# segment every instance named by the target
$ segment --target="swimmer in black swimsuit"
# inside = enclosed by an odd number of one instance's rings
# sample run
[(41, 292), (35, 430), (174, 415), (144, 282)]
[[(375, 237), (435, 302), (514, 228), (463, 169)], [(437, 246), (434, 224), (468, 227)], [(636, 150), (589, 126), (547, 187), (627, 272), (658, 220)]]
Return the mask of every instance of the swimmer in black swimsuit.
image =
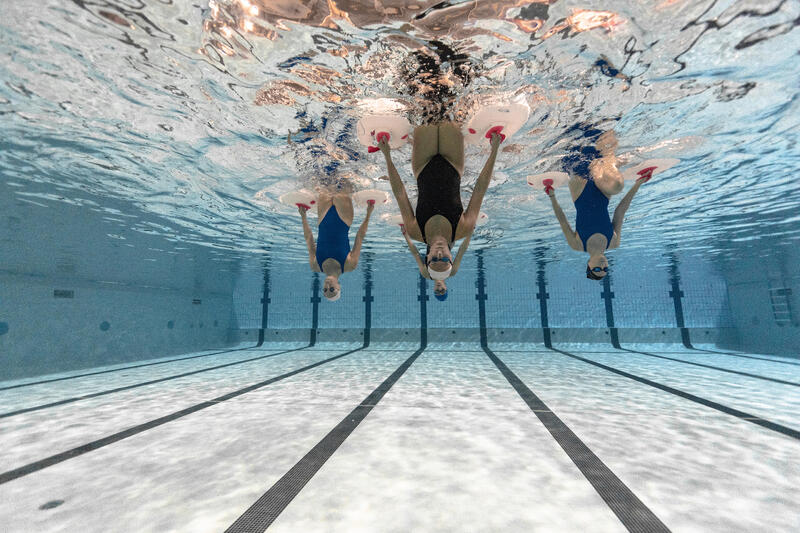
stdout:
[[(417, 263), (422, 277), (435, 280), (434, 294), (441, 300), (446, 298), (447, 288), (444, 280), (456, 273), (474, 230), (482, 202), (490, 181), (501, 137), (493, 133), (491, 140), (491, 153), (476, 182), (472, 196), (466, 210), (462, 206), (460, 195), (460, 182), (464, 167), (464, 153), (463, 136), (458, 126), (452, 123), (443, 123), (421, 126), (415, 129), (413, 140), (412, 167), (418, 186), (418, 200), (416, 211), (412, 207), (402, 181), (392, 161), (388, 144), (384, 140), (379, 146), (385, 157), (391, 186), (403, 219), (402, 231), (409, 248)], [(428, 247), (424, 263), (411, 239), (427, 243)], [(454, 241), (464, 238), (454, 261), (451, 252)]]

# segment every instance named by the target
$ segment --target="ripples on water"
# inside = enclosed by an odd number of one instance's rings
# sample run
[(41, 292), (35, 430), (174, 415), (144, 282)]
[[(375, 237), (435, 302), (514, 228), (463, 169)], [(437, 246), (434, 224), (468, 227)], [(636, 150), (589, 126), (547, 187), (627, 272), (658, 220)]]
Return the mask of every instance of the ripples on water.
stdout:
[[(525, 99), (533, 110), (525, 128), (502, 149), (484, 209), (492, 219), (472, 245), (522, 249), (538, 238), (560, 243), (560, 231), (547, 202), (526, 185), (526, 175), (556, 169), (569, 141), (563, 133), (578, 122), (616, 129), (629, 160), (680, 153), (682, 164), (643, 187), (629, 212), (624, 245), (630, 248), (669, 244), (714, 254), (725, 252), (727, 242), (747, 242), (767, 236), (798, 239), (798, 114), (800, 2), (792, 1), (539, 1), (245, 0), (49, 1), (13, 0), (1, 4), (0, 173), (23, 202), (69, 202), (100, 211), (106, 208), (84, 197), (89, 193), (129, 198), (147, 212), (158, 214), (186, 229), (180, 232), (135, 221), (120, 221), (126, 230), (168, 233), (170, 239), (203, 243), (236, 253), (259, 249), (265, 241), (292, 247), (301, 262), (306, 255), (298, 218), (276, 198), (288, 190), (351, 181), (356, 188), (376, 187), (388, 190), (381, 158), (367, 154), (355, 138), (355, 123), (364, 111), (389, 105), (408, 114), (414, 125), (446, 116), (461, 121), (484, 101)], [(401, 248), (397, 231), (376, 218), (367, 241), (375, 251)], [(469, 146), (465, 182), (473, 184), (488, 152)], [(410, 178), (409, 145), (393, 154), (402, 174)], [(29, 182), (49, 183), (49, 195), (26, 190)]]

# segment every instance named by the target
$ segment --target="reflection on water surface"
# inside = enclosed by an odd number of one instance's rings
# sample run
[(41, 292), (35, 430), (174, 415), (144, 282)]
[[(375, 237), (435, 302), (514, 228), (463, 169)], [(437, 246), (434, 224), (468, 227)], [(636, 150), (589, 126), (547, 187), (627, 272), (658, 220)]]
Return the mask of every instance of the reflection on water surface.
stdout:
[[(303, 250), (295, 215), (276, 201), (281, 193), (301, 187), (352, 181), (356, 188), (387, 188), (380, 159), (367, 154), (355, 138), (354, 125), (372, 101), (389, 102), (417, 124), (443, 117), (464, 120), (486, 102), (524, 99), (533, 111), (526, 125), (501, 151), (493, 184), (483, 206), (492, 221), (478, 231), (472, 246), (527, 250), (543, 239), (562, 245), (545, 197), (526, 185), (526, 176), (559, 168), (561, 158), (576, 140), (565, 133), (583, 123), (617, 130), (623, 160), (632, 163), (654, 157), (680, 157), (682, 163), (646, 186), (628, 212), (627, 248), (675, 245), (711, 255), (728, 254), (731, 247), (754, 246), (770, 234), (791, 242), (797, 239), (798, 190), (792, 179), (798, 167), (796, 25), (800, 12), (797, 2), (704, 1), (616, 2), (612, 5), (572, 1), (297, 1), (235, 0), (200, 2), (35, 2), (27, 0), (3, 4), (0, 97), (1, 173), (21, 201), (81, 203), (82, 191), (130, 199), (145, 211), (167, 218), (162, 230), (172, 239), (199, 242), (234, 252), (257, 250), (267, 241), (296, 250), (300, 262)], [(377, 251), (402, 249), (394, 228), (376, 222), (366, 246)], [(467, 155), (467, 195), (488, 149), (471, 148)], [(134, 220), (120, 219), (118, 235), (133, 231), (162, 231)], [(409, 146), (395, 154), (401, 173), (410, 178)], [(31, 182), (49, 183), (49, 195), (29, 186)]]

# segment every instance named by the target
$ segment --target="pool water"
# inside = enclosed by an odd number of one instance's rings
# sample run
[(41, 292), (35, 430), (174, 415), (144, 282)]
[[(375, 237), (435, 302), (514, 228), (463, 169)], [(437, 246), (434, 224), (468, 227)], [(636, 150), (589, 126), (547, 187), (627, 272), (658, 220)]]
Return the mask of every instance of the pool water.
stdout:
[[(798, 2), (702, 1), (613, 2), (486, 0), (452, 1), (264, 0), (41, 2), (18, 0), (0, 5), (0, 450), (0, 522), (2, 531), (655, 531), (796, 531), (800, 526), (800, 392), (800, 246), (799, 131)], [(448, 120), (463, 124), (488, 104), (524, 102), (532, 112), (522, 129), (502, 144), (482, 209), (489, 219), (477, 229), (445, 301), (434, 299), (433, 283), (421, 277), (391, 216), (397, 213), (381, 154), (369, 154), (356, 138), (356, 123), (367, 114), (386, 111), (407, 117), (414, 126)], [(610, 274), (600, 282), (585, 279), (586, 256), (568, 248), (544, 191), (529, 187), (527, 177), (561, 169), (565, 158), (586, 146), (579, 130), (615, 130), (622, 167), (657, 158), (678, 158), (679, 164), (642, 185), (626, 215), (621, 248), (609, 251)], [(279, 203), (281, 195), (296, 190), (385, 190), (391, 199), (374, 210), (357, 270), (341, 276), (341, 300), (325, 301), (322, 275), (311, 272), (298, 209)], [(467, 144), (461, 199), (467, 203), (490, 148)], [(409, 143), (391, 153), (415, 205)], [(566, 186), (555, 193), (571, 224), (576, 215)], [(366, 212), (356, 205), (354, 225), (360, 225)]]

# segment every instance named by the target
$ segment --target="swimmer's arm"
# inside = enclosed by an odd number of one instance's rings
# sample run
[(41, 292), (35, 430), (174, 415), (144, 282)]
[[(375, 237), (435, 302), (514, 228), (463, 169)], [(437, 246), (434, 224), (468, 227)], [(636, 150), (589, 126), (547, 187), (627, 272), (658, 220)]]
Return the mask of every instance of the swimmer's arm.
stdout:
[(418, 240), (422, 240), (422, 236), (415, 218), (415, 215), (403, 183), (391, 158), (389, 145), (383, 140), (379, 146), (385, 158), (389, 179), (392, 189), (393, 194), (397, 202), (405, 226), (412, 237)]
[(321, 270), (316, 260), (316, 248), (313, 235), (306, 216), (306, 208), (298, 207), (302, 220), (304, 233), (309, 255), (309, 263), (313, 272), (320, 272)]
[(452, 269), (450, 274), (450, 278), (451, 277), (456, 274), (460, 266), (461, 261), (468, 247), (474, 230), (474, 225), (473, 230), (467, 235), (465, 237), (459, 247), (459, 250), (453, 263)]
[(405, 227), (401, 227), (401, 231), (410, 251), (415, 259), (419, 269), (420, 273), (423, 277), (427, 279), (431, 279), (416, 247), (408, 235)]
[[(491, 144), (491, 152), (478, 178), (467, 208), (464, 213), (464, 217), (467, 227), (473, 227), (476, 222), (479, 215), (482, 202), (491, 180), (494, 165), (501, 140), (500, 136), (493, 134)], [(455, 236), (460, 239), (460, 234)]]
[(551, 190), (549, 193), (552, 207), (568, 243), (571, 248), (582, 252), (583, 248), (578, 238), (569, 223), (562, 209), (556, 199), (554, 192)]
[(638, 191), (644, 181), (642, 180), (638, 180), (623, 198), (616, 208), (612, 220), (613, 230), (615, 234), (608, 248), (615, 248), (619, 246), (620, 236), (625, 214), (631, 203), (635, 195)]
[(343, 271), (348, 272), (354, 270), (357, 266), (360, 256), (361, 248), (366, 235), (370, 216), (374, 208), (374, 203), (369, 203), (367, 207), (367, 214), (356, 235), (353, 247), (346, 259)]

